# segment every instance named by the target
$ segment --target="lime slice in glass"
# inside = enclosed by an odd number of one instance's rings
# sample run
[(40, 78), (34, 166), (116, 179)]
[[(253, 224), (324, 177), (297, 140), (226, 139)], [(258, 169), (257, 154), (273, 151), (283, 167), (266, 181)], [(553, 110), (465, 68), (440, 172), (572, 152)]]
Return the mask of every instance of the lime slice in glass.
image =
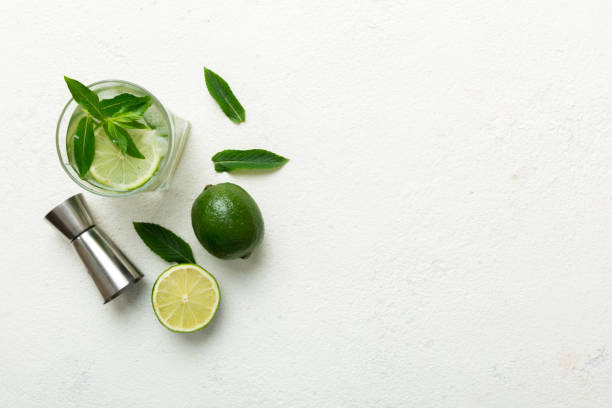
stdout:
[(168, 269), (159, 276), (153, 287), (152, 294), (152, 303), (154, 311), (160, 323), (170, 330), (178, 332), (193, 332), (199, 330), (208, 325), (213, 318), (219, 305), (220, 297), (219, 287), (214, 277), (200, 266), (192, 264), (179, 264)]
[(110, 188), (121, 191), (131, 190), (141, 186), (151, 179), (157, 170), (162, 157), (156, 145), (158, 138), (154, 132), (147, 130), (130, 131), (130, 135), (138, 149), (145, 157), (143, 160), (121, 153), (120, 149), (114, 145), (101, 127), (95, 131), (95, 156), (90, 171), (92, 178), (99, 183)]

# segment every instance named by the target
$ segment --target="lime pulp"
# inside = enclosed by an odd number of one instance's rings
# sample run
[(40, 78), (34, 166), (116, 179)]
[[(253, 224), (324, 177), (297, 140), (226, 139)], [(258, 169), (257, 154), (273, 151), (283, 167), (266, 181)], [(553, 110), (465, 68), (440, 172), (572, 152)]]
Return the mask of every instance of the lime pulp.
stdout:
[[(161, 149), (159, 145), (161, 139), (153, 130), (131, 130), (130, 134), (139, 151), (144, 155), (144, 159), (136, 158), (122, 153), (120, 149), (114, 145), (101, 127), (95, 131), (95, 153), (94, 160), (90, 169), (90, 175), (98, 184), (120, 191), (126, 191), (136, 189), (150, 180), (156, 172), (162, 158)], [(166, 142), (162, 139), (161, 143)]]
[(154, 311), (161, 324), (170, 330), (178, 332), (193, 332), (201, 329), (210, 323), (214, 317), (219, 306), (220, 296), (219, 288), (215, 278), (200, 266), (192, 264), (179, 264), (168, 269), (159, 276), (153, 287), (151, 298)]

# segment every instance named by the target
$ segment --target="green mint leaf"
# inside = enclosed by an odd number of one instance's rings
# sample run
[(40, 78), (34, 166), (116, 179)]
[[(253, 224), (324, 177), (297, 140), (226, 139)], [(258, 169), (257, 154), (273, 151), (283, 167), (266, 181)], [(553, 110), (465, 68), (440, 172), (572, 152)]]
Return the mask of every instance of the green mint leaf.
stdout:
[(144, 159), (144, 157), (140, 151), (139, 151), (128, 132), (123, 128), (112, 121), (108, 120), (103, 123), (103, 127), (106, 133), (112, 142), (120, 149), (123, 154), (127, 154), (133, 157)]
[(129, 112), (117, 113), (115, 114), (108, 119), (110, 119), (116, 122), (125, 122), (136, 121), (142, 119), (142, 114), (139, 113), (134, 111), (127, 111)]
[(111, 121), (105, 121), (103, 124), (104, 131), (113, 143), (120, 149), (123, 154), (127, 154), (127, 145), (128, 143), (126, 138), (121, 133), (116, 130), (116, 125)]
[(127, 154), (130, 156), (141, 159), (144, 159), (145, 157), (138, 149), (133, 140), (129, 134), (124, 128), (117, 126), (116, 128), (123, 133), (124, 133), (127, 138), (128, 143), (127, 148)]
[(225, 150), (213, 155), (212, 160), (215, 164), (215, 170), (218, 172), (231, 171), (237, 169), (268, 169), (279, 168), (289, 161), (288, 159), (266, 150), (260, 149), (253, 149), (249, 150)]
[(143, 118), (142, 119), (148, 129), (156, 129), (156, 126), (151, 123), (143, 116)]
[(151, 223), (135, 222), (133, 224), (137, 233), (147, 246), (155, 253), (163, 259), (169, 262), (186, 263), (196, 263), (190, 246), (181, 238), (169, 230), (159, 225)]
[(128, 121), (121, 121), (119, 122), (122, 127), (130, 129), (149, 129), (149, 128), (146, 124), (136, 120), (130, 120)]
[(110, 99), (105, 99), (100, 102), (100, 106), (103, 113), (108, 116), (115, 116), (122, 113), (129, 112), (135, 112), (141, 115), (152, 105), (152, 101), (150, 96), (137, 97), (137, 96), (127, 93), (122, 93)]
[(73, 140), (74, 159), (80, 178), (83, 179), (89, 170), (93, 161), (95, 152), (95, 141), (93, 124), (93, 120), (88, 114), (79, 121)]
[(217, 103), (228, 118), (235, 123), (238, 124), (245, 121), (245, 113), (244, 109), (233, 93), (227, 82), (214, 72), (204, 67), (205, 80), (207, 88), (210, 94)]
[(85, 111), (98, 120), (104, 120), (104, 115), (101, 110), (98, 96), (87, 87), (78, 81), (64, 76), (65, 81), (74, 99)]

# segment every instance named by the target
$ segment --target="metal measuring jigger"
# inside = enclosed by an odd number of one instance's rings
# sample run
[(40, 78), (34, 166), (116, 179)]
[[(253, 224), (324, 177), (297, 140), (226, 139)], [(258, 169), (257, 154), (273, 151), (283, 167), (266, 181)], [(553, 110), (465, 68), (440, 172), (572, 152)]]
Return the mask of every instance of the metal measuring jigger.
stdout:
[(61, 232), (70, 242), (83, 262), (106, 303), (118, 296), (125, 289), (142, 278), (142, 274), (113, 242), (95, 223), (81, 193), (69, 198), (57, 206), (46, 215), (45, 219)]

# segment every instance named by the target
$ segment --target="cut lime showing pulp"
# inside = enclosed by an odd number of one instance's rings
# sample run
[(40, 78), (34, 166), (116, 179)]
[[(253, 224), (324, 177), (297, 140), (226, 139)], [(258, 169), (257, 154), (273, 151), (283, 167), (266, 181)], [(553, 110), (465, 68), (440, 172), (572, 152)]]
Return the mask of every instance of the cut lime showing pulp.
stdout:
[(95, 133), (95, 155), (90, 170), (90, 174), (94, 180), (103, 185), (121, 191), (131, 190), (141, 186), (151, 179), (157, 170), (161, 157), (156, 146), (156, 136), (150, 131), (137, 131), (129, 132), (139, 151), (144, 155), (144, 160), (121, 153), (120, 149), (114, 145), (103, 129), (99, 128)]
[(200, 266), (192, 264), (179, 264), (168, 269), (159, 276), (153, 287), (152, 294), (152, 303), (154, 311), (161, 324), (172, 331), (181, 332), (192, 332), (204, 328), (213, 318), (219, 305), (220, 297), (219, 287), (214, 277)]

